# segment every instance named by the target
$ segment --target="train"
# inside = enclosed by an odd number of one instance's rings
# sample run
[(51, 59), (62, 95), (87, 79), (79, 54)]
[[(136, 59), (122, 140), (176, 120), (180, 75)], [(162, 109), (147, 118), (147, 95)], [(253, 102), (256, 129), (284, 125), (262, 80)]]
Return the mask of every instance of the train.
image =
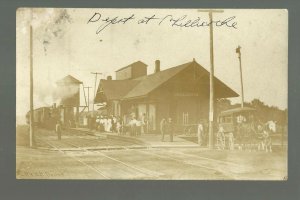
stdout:
[[(33, 110), (34, 122), (33, 121), (34, 126), (43, 128), (47, 129), (51, 129), (54, 130), (57, 123), (59, 123), (64, 127), (68, 128), (76, 126), (75, 121), (75, 115), (74, 108), (72, 107), (56, 106), (56, 104), (53, 104), (53, 106), (50, 106), (40, 107)], [(28, 111), (26, 115), (26, 120), (27, 124), (30, 124), (30, 111)]]

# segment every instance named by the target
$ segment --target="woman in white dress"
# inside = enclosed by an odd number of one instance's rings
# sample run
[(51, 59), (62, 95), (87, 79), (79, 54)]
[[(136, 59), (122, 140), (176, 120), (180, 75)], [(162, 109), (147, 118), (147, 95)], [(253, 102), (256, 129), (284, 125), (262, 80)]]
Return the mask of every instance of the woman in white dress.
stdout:
[(105, 116), (103, 120), (104, 128), (105, 132), (108, 132), (108, 121), (106, 117)]
[(107, 124), (108, 132), (111, 132), (112, 126), (112, 119), (110, 116), (107, 121)]

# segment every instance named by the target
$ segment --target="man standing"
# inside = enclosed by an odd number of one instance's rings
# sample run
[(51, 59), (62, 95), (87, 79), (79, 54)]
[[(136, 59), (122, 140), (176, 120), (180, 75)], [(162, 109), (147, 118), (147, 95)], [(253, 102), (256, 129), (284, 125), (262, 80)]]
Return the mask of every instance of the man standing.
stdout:
[(112, 130), (113, 132), (117, 132), (117, 117), (116, 116), (112, 116)]
[(202, 139), (203, 131), (204, 129), (202, 124), (198, 124), (197, 133), (198, 139), (198, 143), (201, 147), (203, 144), (203, 140), (202, 142), (203, 137)]
[(99, 131), (100, 127), (99, 124), (100, 126), (100, 117), (98, 115), (96, 118), (96, 126), (95, 126), (97, 131), (98, 129)]
[(58, 120), (56, 124), (55, 130), (57, 134), (58, 138), (58, 140), (61, 140), (61, 124), (59, 120)]
[(136, 136), (137, 136), (141, 135), (142, 123), (140, 120), (136, 120)]
[(146, 128), (147, 121), (146, 117), (146, 113), (143, 113), (141, 119), (142, 124), (141, 128), (141, 132), (142, 134), (147, 133)]
[(166, 129), (165, 131), (166, 127), (166, 119), (164, 118), (163, 117), (160, 123), (160, 130), (162, 135), (162, 139), (160, 140), (164, 141), (164, 136)]
[(168, 134), (169, 134), (170, 138), (170, 142), (173, 142), (173, 135), (174, 129), (173, 125), (172, 118), (168, 118), (168, 121), (166, 125), (167, 125), (166, 129)]
[(136, 127), (137, 121), (135, 117), (136, 116), (133, 116), (130, 122), (130, 131), (131, 129), (130, 133), (131, 131), (131, 136), (136, 136), (137, 132), (136, 128), (137, 129)]

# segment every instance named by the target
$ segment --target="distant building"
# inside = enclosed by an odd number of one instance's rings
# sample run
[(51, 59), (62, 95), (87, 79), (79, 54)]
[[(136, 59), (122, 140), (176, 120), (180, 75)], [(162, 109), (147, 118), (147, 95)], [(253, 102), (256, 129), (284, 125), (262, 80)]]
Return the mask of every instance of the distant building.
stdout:
[[(159, 130), (159, 123), (161, 119), (171, 117), (177, 126), (199, 123), (200, 120), (208, 120), (209, 102), (209, 72), (194, 60), (190, 62), (164, 70), (160, 71), (160, 62), (158, 59), (155, 63), (155, 70), (153, 74), (147, 75), (147, 65), (140, 61), (131, 64), (116, 71), (116, 80), (100, 80), (95, 99), (95, 103), (100, 103), (107, 102), (108, 113), (113, 115), (122, 116), (126, 121), (133, 115), (140, 119), (144, 113), (148, 119), (150, 133)], [(215, 92), (215, 99), (222, 98), (236, 97), (239, 95), (214, 76)]]
[(82, 84), (82, 82), (70, 75), (69, 75), (56, 82), (58, 90), (57, 91), (57, 96), (61, 99), (60, 104), (64, 106), (76, 107), (79, 106), (80, 102), (80, 84)]
[(80, 96), (80, 84), (82, 84), (82, 82), (70, 75), (69, 75), (56, 82), (58, 88), (56, 92), (57, 92), (56, 96), (60, 99), (60, 103), (59, 105), (63, 108), (61, 111), (60, 116), (60, 120), (63, 124), (68, 125), (66, 124), (74, 126), (75, 121), (79, 122), (79, 116)]
[(144, 63), (140, 61), (138, 61), (136, 62), (131, 64), (116, 71), (116, 79), (119, 80), (124, 80), (133, 79), (137, 78), (141, 76), (147, 75), (147, 65)]

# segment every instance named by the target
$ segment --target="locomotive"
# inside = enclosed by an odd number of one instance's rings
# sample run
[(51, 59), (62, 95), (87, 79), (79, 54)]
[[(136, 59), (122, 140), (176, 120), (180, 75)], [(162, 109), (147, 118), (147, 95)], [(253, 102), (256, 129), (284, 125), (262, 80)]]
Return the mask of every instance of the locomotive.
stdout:
[[(73, 108), (67, 107), (62, 106), (62, 105), (57, 107), (54, 103), (53, 106), (45, 107), (41, 107), (36, 109), (35, 108), (33, 112), (34, 118), (34, 126), (53, 130), (55, 129), (55, 125), (59, 122), (64, 127), (73, 127), (75, 124), (75, 117), (74, 113)], [(28, 125), (30, 122), (30, 110), (26, 115), (26, 121)]]

